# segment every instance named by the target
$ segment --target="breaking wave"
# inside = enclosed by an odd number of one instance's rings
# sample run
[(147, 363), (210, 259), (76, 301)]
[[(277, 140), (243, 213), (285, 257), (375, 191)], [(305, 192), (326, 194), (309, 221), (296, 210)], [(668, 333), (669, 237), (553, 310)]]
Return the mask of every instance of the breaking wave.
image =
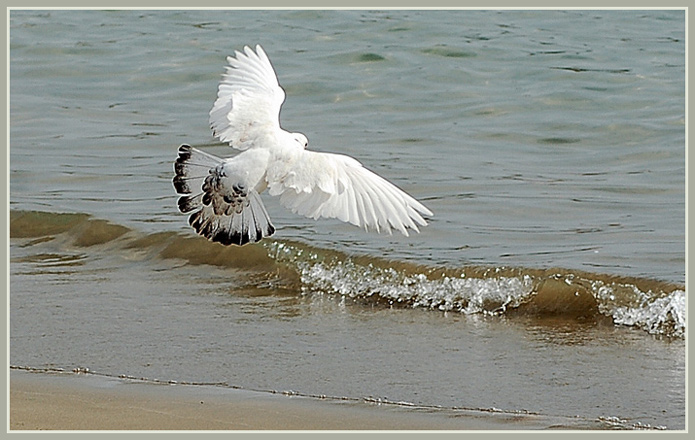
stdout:
[(52, 241), (64, 242), (64, 246), (94, 248), (92, 252), (99, 252), (98, 246), (106, 246), (129, 257), (185, 260), (189, 264), (227, 267), (254, 272), (260, 276), (251, 277), (257, 289), (281, 288), (294, 290), (300, 294), (334, 294), (376, 306), (420, 308), (469, 314), (551, 316), (567, 318), (610, 318), (614, 324), (640, 328), (650, 334), (673, 338), (684, 338), (686, 327), (685, 286), (657, 280), (634, 277), (623, 277), (565, 269), (466, 266), (462, 267), (435, 267), (371, 256), (352, 255), (329, 249), (317, 248), (301, 242), (271, 240), (243, 247), (223, 247), (199, 237), (168, 231), (148, 235), (84, 214), (65, 214), (31, 211), (10, 211), (10, 237), (24, 247)]

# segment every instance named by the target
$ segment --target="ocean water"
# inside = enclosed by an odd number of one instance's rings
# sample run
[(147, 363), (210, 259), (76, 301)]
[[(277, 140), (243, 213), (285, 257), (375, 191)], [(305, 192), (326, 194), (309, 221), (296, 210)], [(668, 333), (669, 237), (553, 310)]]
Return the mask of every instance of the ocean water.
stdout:
[[(10, 12), (10, 363), (15, 366), (89, 370), (105, 374), (227, 384), (252, 389), (479, 411), (479, 417), (518, 416), (509, 428), (524, 429), (524, 418), (549, 417), (548, 428), (685, 428), (685, 16), (683, 11), (402, 11), (14, 10)], [(310, 149), (348, 154), (422, 201), (435, 213), (428, 226), (409, 237), (372, 234), (337, 221), (304, 219), (285, 210), (272, 197), (263, 197), (278, 232), (270, 239), (252, 246), (227, 248), (196, 236), (178, 210), (171, 180), (178, 144), (187, 143), (225, 157), (236, 152), (212, 139), (207, 119), (227, 55), (245, 46), (262, 43), (288, 96), (280, 117), (283, 128), (307, 134)]]

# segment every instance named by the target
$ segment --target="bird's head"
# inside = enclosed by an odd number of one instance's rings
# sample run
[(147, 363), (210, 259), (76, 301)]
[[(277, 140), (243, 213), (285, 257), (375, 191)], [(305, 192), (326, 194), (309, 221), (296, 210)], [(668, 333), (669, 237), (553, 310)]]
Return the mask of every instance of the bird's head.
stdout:
[(304, 134), (296, 132), (292, 134), (294, 139), (301, 147), (305, 149), (308, 145), (308, 140), (307, 138)]

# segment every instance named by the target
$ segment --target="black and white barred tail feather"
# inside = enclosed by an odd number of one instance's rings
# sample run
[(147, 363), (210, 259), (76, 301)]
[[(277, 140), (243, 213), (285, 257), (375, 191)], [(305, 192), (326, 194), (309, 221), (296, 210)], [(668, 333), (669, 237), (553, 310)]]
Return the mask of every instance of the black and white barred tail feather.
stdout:
[(179, 147), (177, 159), (174, 164), (175, 176), (173, 179), (174, 186), (178, 194), (188, 194), (200, 189), (205, 179), (209, 174), (211, 170), (223, 162), (222, 158), (209, 154), (185, 144)]
[(182, 195), (178, 200), (178, 208), (183, 213), (190, 213), (189, 224), (201, 235), (213, 241), (228, 245), (242, 245), (256, 242), (273, 234), (275, 229), (272, 224), (258, 193), (235, 185), (227, 189), (221, 182), (222, 175), (219, 167), (224, 161), (220, 158), (183, 144), (179, 149), (179, 155), (174, 165), (175, 175), (172, 182), (177, 192)]
[(258, 242), (265, 237), (271, 236), (276, 230), (272, 225), (258, 193), (254, 191), (249, 193), (246, 207), (239, 213), (235, 212), (231, 215), (216, 215), (212, 206), (205, 206), (191, 214), (189, 218), (189, 224), (201, 235), (206, 237), (212, 241), (227, 245), (235, 244), (240, 246), (250, 243)]

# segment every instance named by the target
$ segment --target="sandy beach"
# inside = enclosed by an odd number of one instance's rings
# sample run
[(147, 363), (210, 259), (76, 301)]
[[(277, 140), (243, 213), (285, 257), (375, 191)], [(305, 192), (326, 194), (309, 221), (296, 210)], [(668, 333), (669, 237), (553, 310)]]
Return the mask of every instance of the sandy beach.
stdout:
[(536, 424), (533, 417), (516, 417), (437, 410), (365, 403), (332, 401), (206, 386), (172, 385), (154, 384), (68, 373), (52, 374), (10, 371), (10, 431), (41, 430), (342, 430), (483, 430), (538, 429), (548, 421)]

